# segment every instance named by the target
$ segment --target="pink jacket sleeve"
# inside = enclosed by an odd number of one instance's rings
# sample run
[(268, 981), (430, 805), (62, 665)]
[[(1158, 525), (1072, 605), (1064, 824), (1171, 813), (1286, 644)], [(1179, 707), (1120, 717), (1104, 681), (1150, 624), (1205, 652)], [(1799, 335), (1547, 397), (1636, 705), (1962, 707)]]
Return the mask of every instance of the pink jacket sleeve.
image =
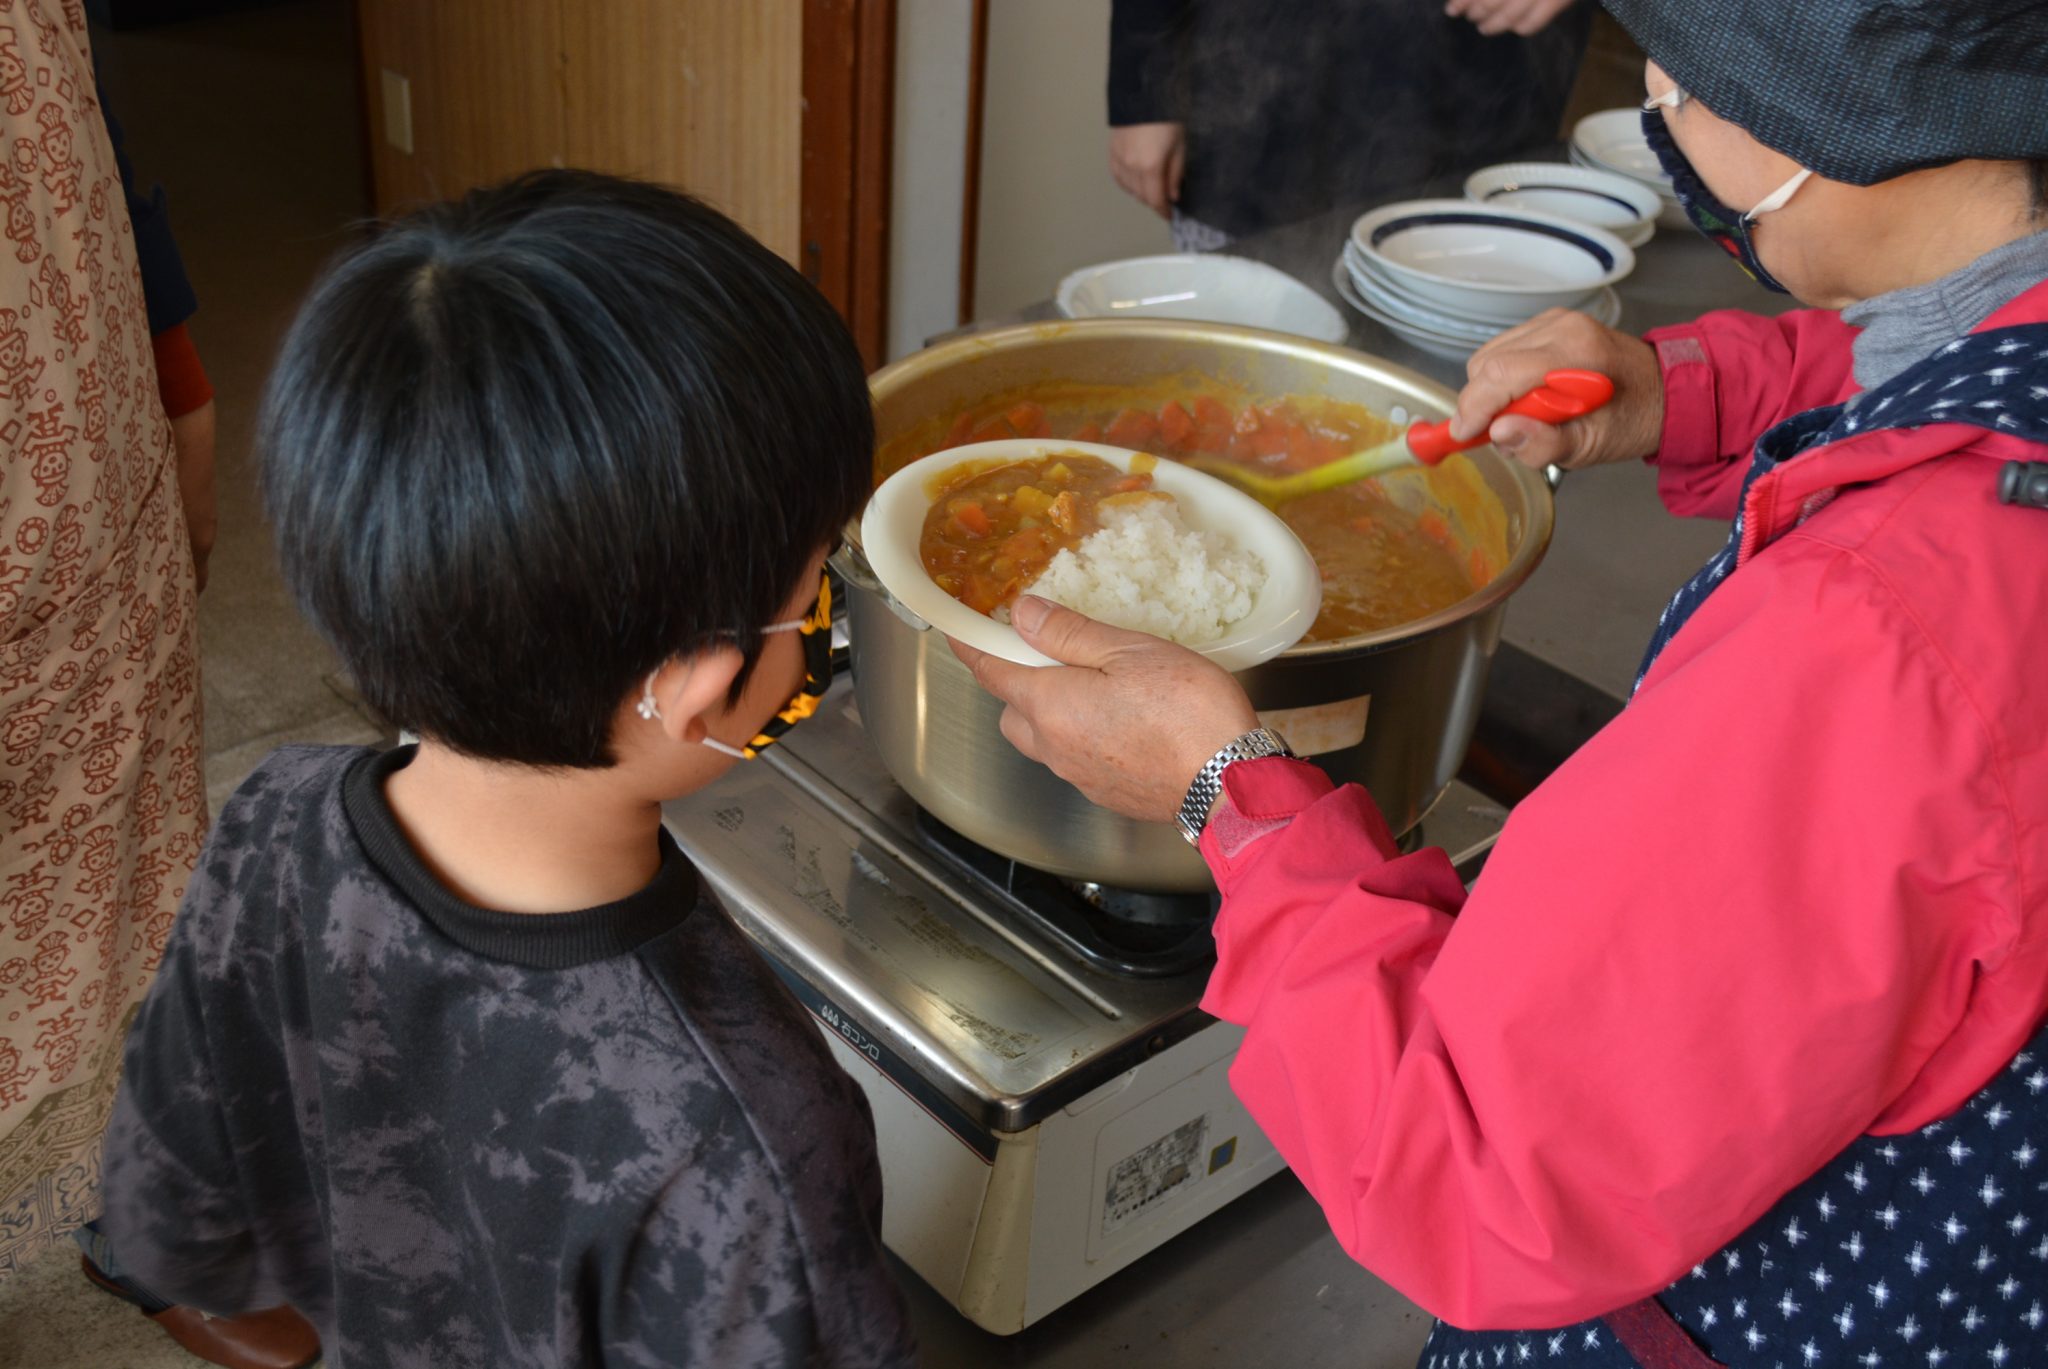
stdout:
[(1876, 1120), (1963, 1018), (1984, 965), (1995, 964), (2016, 933), (2008, 834), (1981, 816), (2002, 803), (1978, 723), (1952, 707), (1953, 682), (1888, 591), (1839, 552), (1792, 537), (1708, 600), (1687, 640), (1704, 648), (1668, 670), (1520, 807), (1469, 899), (1439, 851), (1395, 857), (1368, 796), (1296, 761), (1251, 762), (1226, 772), (1227, 800), (1203, 843), (1223, 893), (1207, 1011), (1247, 1027), (1232, 1085), (1320, 1205), (1346, 1251), (1431, 1312), (1466, 1328), (1545, 1328), (1603, 1314), (1658, 1290), (1725, 1244)]
[(1660, 449), (1651, 461), (1659, 468), (1660, 497), (1676, 515), (1731, 519), (1756, 436), (1782, 420), (1815, 407), (1838, 402), (1854, 390), (1850, 346), (1857, 331), (1831, 310), (1800, 310), (1770, 317), (1729, 310), (1710, 313), (1686, 324), (1651, 331), (1645, 338), (1656, 348), (1665, 389), (1665, 414)]

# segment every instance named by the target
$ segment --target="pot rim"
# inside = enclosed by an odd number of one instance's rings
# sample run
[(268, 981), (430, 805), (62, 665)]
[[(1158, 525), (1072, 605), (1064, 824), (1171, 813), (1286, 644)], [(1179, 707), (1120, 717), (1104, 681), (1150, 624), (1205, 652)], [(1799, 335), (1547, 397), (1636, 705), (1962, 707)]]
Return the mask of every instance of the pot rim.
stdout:
[[(1446, 417), (1455, 409), (1455, 392), (1419, 372), (1351, 348), (1244, 326), (1192, 321), (1133, 318), (1061, 320), (1008, 325), (958, 337), (924, 349), (879, 369), (870, 378), (870, 394), (877, 403), (898, 388), (976, 357), (1029, 348), (1077, 332), (1109, 340), (1176, 340), (1236, 344), (1240, 349), (1280, 356), (1357, 375), (1407, 392), (1418, 403)], [(1489, 444), (1466, 451), (1465, 456), (1505, 472), (1523, 500), (1527, 526), (1506, 565), (1487, 584), (1441, 610), (1394, 626), (1326, 642), (1298, 643), (1273, 659), (1282, 661), (1354, 654), (1417, 638), (1492, 609), (1522, 587), (1544, 557), (1554, 530), (1555, 508), (1551, 487), (1540, 474), (1506, 457)], [(865, 558), (856, 516), (843, 529), (845, 550)], [(893, 600), (877, 583), (874, 590)]]

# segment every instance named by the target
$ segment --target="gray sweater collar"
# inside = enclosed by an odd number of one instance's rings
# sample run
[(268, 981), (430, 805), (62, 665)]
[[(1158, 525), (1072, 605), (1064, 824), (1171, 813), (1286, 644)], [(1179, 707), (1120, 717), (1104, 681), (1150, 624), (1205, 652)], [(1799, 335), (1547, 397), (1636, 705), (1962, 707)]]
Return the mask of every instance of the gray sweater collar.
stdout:
[(1986, 318), (2032, 286), (2048, 278), (2048, 232), (2038, 232), (1990, 251), (1970, 264), (1932, 282), (1889, 292), (1843, 308), (1842, 319), (1862, 330), (1853, 344), (1854, 377), (1860, 389), (1869, 391), (1932, 353), (1941, 345), (1976, 329)]

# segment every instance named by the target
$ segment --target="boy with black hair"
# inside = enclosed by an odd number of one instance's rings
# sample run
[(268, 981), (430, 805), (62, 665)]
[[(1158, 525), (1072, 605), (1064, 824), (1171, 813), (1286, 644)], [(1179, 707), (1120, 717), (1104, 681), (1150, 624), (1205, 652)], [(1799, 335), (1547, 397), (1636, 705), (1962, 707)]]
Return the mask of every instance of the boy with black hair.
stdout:
[(682, 194), (586, 173), (545, 171), (413, 215), (342, 258), (315, 288), (287, 339), (266, 399), (259, 457), (287, 581), (375, 709), (424, 740), (393, 751), (289, 747), (266, 761), (222, 811), (133, 1034), (106, 1152), (107, 1226), (127, 1270), (161, 1295), (224, 1313), (288, 1302), (319, 1326), (329, 1366), (897, 1366), (914, 1360), (905, 1308), (883, 1263), (872, 1117), (805, 1015), (710, 897), (660, 824), (661, 802), (707, 784), (821, 687), (822, 558), (868, 493), (873, 424), (861, 361), (829, 306), (798, 274), (717, 213)]

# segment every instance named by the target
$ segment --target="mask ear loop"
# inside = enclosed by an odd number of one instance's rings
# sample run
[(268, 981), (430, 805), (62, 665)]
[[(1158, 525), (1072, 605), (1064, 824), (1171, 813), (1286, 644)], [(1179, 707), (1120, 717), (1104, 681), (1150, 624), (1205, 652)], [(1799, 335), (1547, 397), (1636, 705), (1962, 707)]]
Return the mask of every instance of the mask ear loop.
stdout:
[[(644, 684), (642, 696), (636, 705), (636, 711), (643, 720), (656, 721), (662, 717), (653, 693), (653, 687), (658, 671), (650, 673)], [(748, 752), (708, 736), (700, 740), (700, 744), (722, 754), (742, 760), (751, 758)], [(769, 631), (781, 630), (779, 626)]]
[(1756, 217), (1782, 208), (1814, 173), (1811, 169), (1802, 169), (1743, 216), (1745, 221), (1753, 221)]
[[(636, 704), (636, 711), (641, 720), (656, 721), (662, 718), (654, 695), (654, 684), (659, 672), (658, 668), (649, 674), (644, 683), (642, 695)], [(748, 749), (735, 747), (711, 737), (707, 736), (698, 743), (721, 754), (740, 760), (752, 759), (756, 753)], [(803, 631), (811, 624), (811, 615), (770, 625), (760, 630), (763, 636)]]

